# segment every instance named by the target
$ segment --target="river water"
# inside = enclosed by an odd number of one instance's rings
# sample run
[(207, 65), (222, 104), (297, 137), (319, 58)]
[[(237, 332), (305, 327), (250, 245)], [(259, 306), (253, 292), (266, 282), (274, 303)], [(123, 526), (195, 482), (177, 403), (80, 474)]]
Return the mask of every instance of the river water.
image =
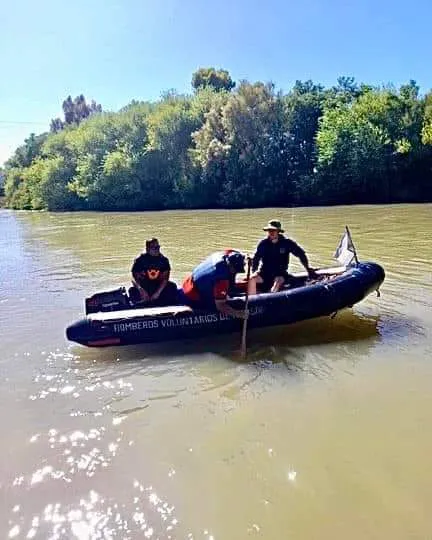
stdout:
[[(0, 211), (0, 406), (2, 443), (0, 447), (0, 538), (136, 538), (232, 540), (252, 538), (281, 539), (431, 539), (430, 503), (432, 499), (432, 205), (403, 205), (298, 209), (140, 213), (35, 213)], [(130, 264), (148, 236), (157, 235), (173, 267), (172, 277), (180, 283), (190, 269), (211, 251), (231, 246), (251, 252), (263, 233), (261, 228), (270, 218), (280, 218), (289, 235), (305, 247), (313, 266), (334, 265), (333, 253), (346, 223), (350, 226), (360, 259), (380, 262), (387, 271), (380, 298), (372, 295), (354, 308), (336, 315), (283, 328), (250, 331), (247, 363), (239, 360), (239, 335), (181, 343), (92, 350), (66, 342), (64, 328), (82, 315), (86, 294), (128, 283)], [(302, 269), (294, 258), (291, 270)]]

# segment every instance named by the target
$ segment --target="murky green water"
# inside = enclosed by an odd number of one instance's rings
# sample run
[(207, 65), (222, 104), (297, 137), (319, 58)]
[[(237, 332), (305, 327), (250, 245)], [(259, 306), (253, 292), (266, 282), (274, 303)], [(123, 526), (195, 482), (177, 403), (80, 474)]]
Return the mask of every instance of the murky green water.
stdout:
[[(432, 451), (432, 205), (406, 205), (274, 210), (173, 212), (122, 214), (46, 214), (0, 211), (0, 404), (2, 444), (0, 450), (0, 538), (101, 538), (244, 539), (424, 539), (432, 537), (429, 506), (432, 496), (430, 468)], [(65, 326), (82, 315), (85, 294), (128, 283), (130, 264), (147, 236), (158, 236), (173, 265), (173, 278), (180, 282), (192, 267), (215, 248), (234, 247), (251, 252), (262, 235), (261, 227), (272, 217), (281, 218), (288, 233), (304, 246), (314, 266), (333, 264), (332, 255), (346, 224), (350, 226), (360, 259), (381, 262), (387, 274), (380, 299), (372, 297), (332, 320), (327, 318), (282, 328), (251, 331), (249, 363), (238, 362), (239, 336), (226, 336), (189, 343), (94, 350), (72, 345), (64, 339)], [(302, 269), (294, 260), (291, 269)]]

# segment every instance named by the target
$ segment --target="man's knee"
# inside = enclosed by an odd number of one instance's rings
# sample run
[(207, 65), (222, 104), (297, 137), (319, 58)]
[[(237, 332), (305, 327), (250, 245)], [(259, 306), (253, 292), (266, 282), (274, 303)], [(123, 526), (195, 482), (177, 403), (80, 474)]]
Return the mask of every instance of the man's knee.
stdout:
[(270, 293), (271, 292), (277, 292), (283, 288), (285, 281), (284, 277), (282, 276), (276, 276), (273, 281), (273, 282)]

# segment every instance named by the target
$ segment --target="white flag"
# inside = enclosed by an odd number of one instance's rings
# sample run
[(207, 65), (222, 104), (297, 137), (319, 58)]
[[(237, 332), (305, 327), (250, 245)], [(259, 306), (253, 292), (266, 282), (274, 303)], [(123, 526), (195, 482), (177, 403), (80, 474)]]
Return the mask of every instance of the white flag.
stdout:
[(338, 246), (334, 254), (334, 256), (342, 266), (348, 266), (352, 263), (356, 256), (355, 249), (348, 231), (346, 231), (342, 237)]

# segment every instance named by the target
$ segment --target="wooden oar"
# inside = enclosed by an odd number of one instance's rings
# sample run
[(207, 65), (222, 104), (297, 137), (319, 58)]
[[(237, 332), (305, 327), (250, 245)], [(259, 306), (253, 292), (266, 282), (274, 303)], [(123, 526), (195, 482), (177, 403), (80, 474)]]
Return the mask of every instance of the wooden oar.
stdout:
[[(247, 329), (248, 315), (243, 322), (242, 336), (241, 345), (241, 355), (244, 359), (246, 357), (247, 351), (246, 341)], [(249, 297), (249, 289), (248, 291), (251, 269), (251, 260), (249, 256), (247, 259), (247, 271), (246, 284), (245, 307), (245, 311), (249, 310), (248, 309)]]

